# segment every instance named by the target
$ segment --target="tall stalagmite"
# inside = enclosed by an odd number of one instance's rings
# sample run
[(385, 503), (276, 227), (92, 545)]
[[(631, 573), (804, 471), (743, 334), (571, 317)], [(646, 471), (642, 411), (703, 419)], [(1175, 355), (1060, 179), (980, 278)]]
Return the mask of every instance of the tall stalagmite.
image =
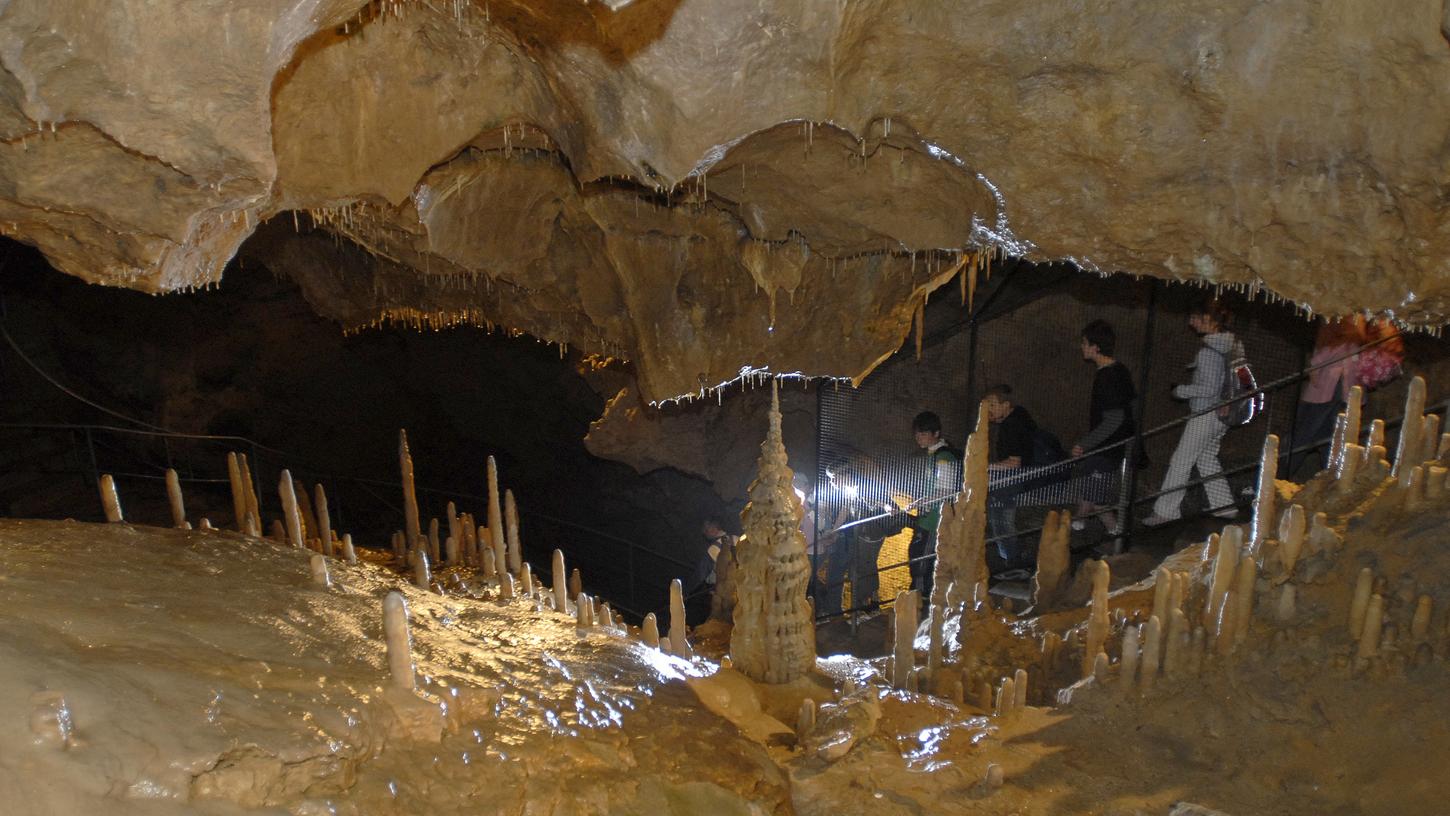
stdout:
[(404, 504), (406, 541), (411, 545), (422, 533), (414, 480), (414, 470), (405, 429), (399, 429), (399, 455)]
[(979, 406), (976, 431), (969, 436), (964, 454), (962, 493), (943, 506), (937, 537), (934, 579), (930, 601), (933, 606), (945, 605), (947, 589), (955, 582), (966, 588), (988, 580), (985, 556), (985, 533), (988, 480), (988, 422), (985, 402)]
[(804, 508), (792, 489), (792, 476), (783, 442), (778, 394), (774, 385), (768, 432), (762, 445), (757, 477), (749, 489), (750, 501), (741, 515), (745, 534), (737, 547), (735, 625), (731, 633), (730, 654), (734, 667), (753, 679), (765, 683), (787, 683), (805, 675), (815, 664), (814, 628), (806, 593), (809, 571), (805, 539), (800, 527)]

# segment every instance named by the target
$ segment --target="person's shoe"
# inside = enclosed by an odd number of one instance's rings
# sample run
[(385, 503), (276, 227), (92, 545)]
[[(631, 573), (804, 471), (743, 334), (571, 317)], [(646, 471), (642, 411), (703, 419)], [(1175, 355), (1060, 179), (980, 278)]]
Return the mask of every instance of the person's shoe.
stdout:
[(1147, 527), (1151, 528), (1160, 527), (1178, 521), (1178, 518), (1167, 517), (1155, 513), (1142, 520), (1142, 524)]
[(1032, 573), (1028, 570), (1024, 568), (1014, 568), (992, 576), (997, 580), (1010, 582), (1027, 580), (1031, 577)]
[(1086, 522), (1082, 519), (1075, 519), (1071, 521), (1070, 526), (1073, 531), (1082, 531), (1086, 529)]
[(1239, 515), (1239, 509), (1235, 506), (1231, 505), (1212, 511), (1211, 515), (1221, 519), (1236, 519)]

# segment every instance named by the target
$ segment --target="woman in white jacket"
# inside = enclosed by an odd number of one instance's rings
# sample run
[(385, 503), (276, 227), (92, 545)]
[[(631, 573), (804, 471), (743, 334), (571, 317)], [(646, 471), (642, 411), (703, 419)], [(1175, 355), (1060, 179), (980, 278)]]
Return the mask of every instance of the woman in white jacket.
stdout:
[(1189, 315), (1189, 326), (1202, 337), (1203, 343), (1194, 360), (1192, 382), (1174, 387), (1173, 396), (1178, 399), (1187, 399), (1193, 416), (1188, 421), (1170, 463), (1152, 513), (1143, 523), (1148, 526), (1157, 526), (1180, 519), (1185, 485), (1195, 467), (1203, 480), (1210, 512), (1217, 517), (1232, 518), (1238, 514), (1228, 484), (1219, 474), (1222, 468), (1219, 458), (1220, 443), (1227, 427), (1212, 408), (1221, 401), (1222, 386), (1231, 360), (1243, 356), (1242, 347), (1227, 328), (1231, 316), (1219, 301), (1210, 300), (1195, 308)]

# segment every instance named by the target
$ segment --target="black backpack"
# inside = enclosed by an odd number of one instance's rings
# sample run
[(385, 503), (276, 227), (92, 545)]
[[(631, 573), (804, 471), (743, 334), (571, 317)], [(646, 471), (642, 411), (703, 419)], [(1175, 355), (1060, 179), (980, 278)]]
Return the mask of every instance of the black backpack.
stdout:
[(1036, 426), (1033, 431), (1031, 453), (1028, 461), (1023, 464), (1029, 467), (1041, 467), (1061, 462), (1067, 458), (1066, 452), (1057, 436), (1041, 426)]

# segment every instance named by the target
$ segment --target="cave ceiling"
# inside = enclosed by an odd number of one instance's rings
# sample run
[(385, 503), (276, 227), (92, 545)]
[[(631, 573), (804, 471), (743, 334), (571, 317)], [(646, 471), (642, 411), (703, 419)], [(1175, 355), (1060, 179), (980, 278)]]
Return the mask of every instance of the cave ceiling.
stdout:
[(1073, 262), (1087, 269), (1262, 288), (1321, 312), (1378, 311), (1427, 326), (1445, 323), (1450, 275), (1450, 15), (1438, 2), (1147, 3), (893, 0), (637, 0), (633, 2), (408, 0), (110, 0), (104, 3), (0, 2), (0, 233), (37, 246), (58, 269), (96, 283), (162, 292), (215, 284), (237, 253), (297, 279), (314, 308), (352, 330), (391, 320), (432, 327), (462, 322), (490, 325), (633, 363), (642, 398), (662, 400), (732, 380), (745, 367), (859, 376), (901, 344), (924, 297), (955, 278), (982, 270), (992, 253)]

